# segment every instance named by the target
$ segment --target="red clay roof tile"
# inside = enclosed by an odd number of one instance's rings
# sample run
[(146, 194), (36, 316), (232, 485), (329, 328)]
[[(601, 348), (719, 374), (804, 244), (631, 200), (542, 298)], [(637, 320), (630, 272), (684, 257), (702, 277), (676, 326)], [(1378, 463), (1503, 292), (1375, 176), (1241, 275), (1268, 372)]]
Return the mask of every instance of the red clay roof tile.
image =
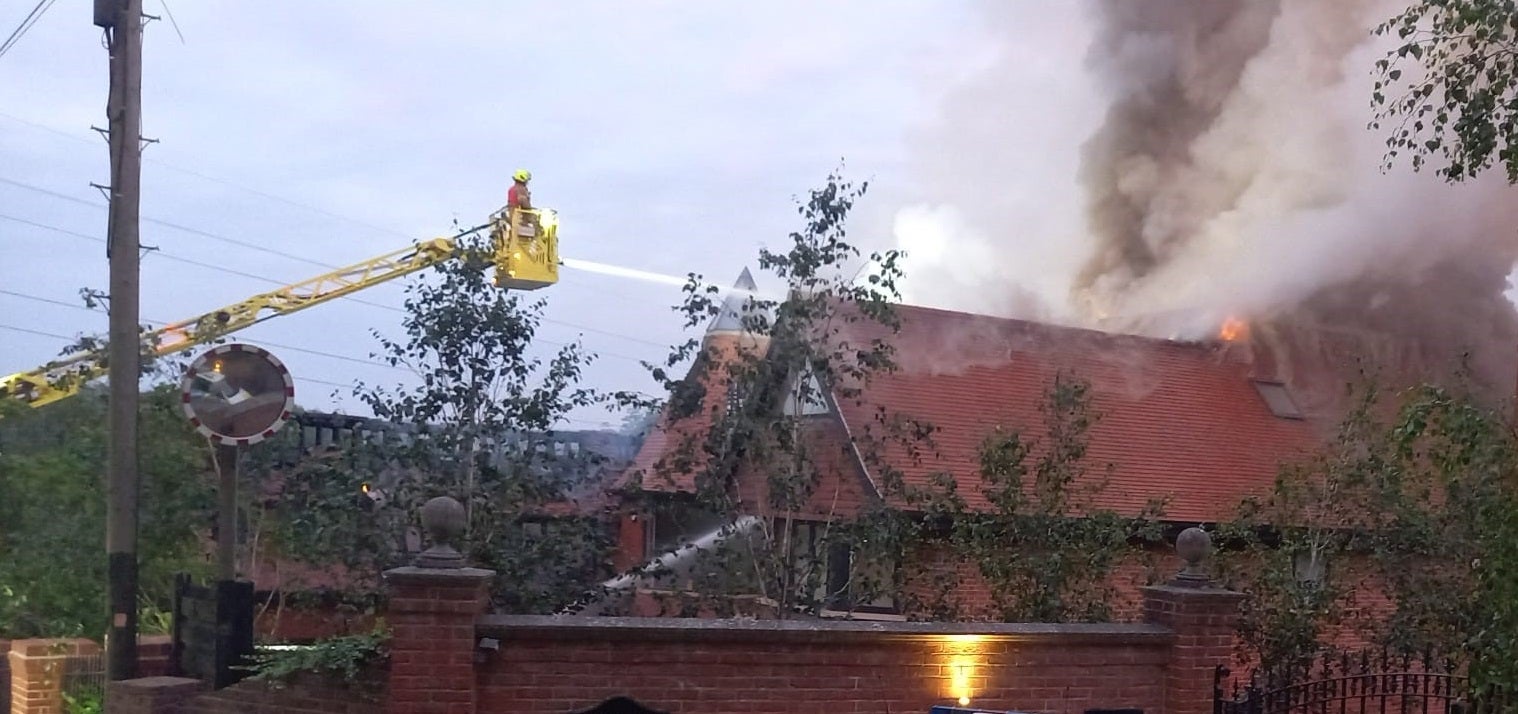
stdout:
[[(657, 492), (694, 492), (696, 474), (702, 469), (706, 455), (702, 447), (704, 440), (721, 411), (726, 408), (729, 373), (722, 368), (713, 367), (704, 373), (707, 382), (701, 405), (693, 414), (673, 420), (667, 407), (647, 435), (631, 465), (622, 476), (616, 487), (622, 489), (635, 487), (639, 490)], [(735, 333), (720, 333), (707, 336), (704, 347), (706, 352), (697, 360), (730, 360), (742, 350), (765, 350), (769, 343)]]
[[(1221, 344), (1168, 341), (900, 305), (901, 332), (891, 338), (901, 370), (877, 376), (859, 401), (840, 400), (839, 407), (847, 431), (859, 440), (882, 412), (920, 419), (937, 427), (933, 453), (914, 463), (901, 445), (889, 446), (882, 454), (911, 486), (925, 486), (936, 472), (957, 474), (960, 492), (972, 508), (988, 506), (979, 482), (979, 446), (994, 428), (1013, 429), (1037, 439), (1045, 432), (1040, 406), (1059, 372), (1090, 381), (1094, 408), (1102, 417), (1092, 429), (1086, 464), (1090, 478), (1109, 478), (1090, 505), (1136, 515), (1153, 499), (1165, 499), (1164, 519), (1207, 522), (1229, 517), (1242, 497), (1268, 493), (1282, 462), (1300, 458), (1321, 444), (1314, 422), (1274, 416), (1251, 382), (1251, 364)], [(643, 491), (693, 492), (696, 463), (671, 470), (680, 442), (711, 427), (708, 416), (696, 416), (671, 427), (665, 418), (650, 433), (628, 474), (643, 474)], [(863, 320), (846, 327), (842, 337), (857, 345), (889, 333), (880, 325)], [(720, 406), (726, 387), (708, 388), (703, 415)], [(811, 422), (831, 431), (828, 419)]]
[[(966, 483), (963, 475), (979, 475), (979, 445), (998, 426), (1037, 438), (1045, 432), (1039, 407), (1060, 371), (1091, 382), (1093, 407), (1102, 417), (1092, 429), (1086, 463), (1091, 478), (1105, 476), (1107, 463), (1113, 466), (1107, 486), (1094, 497), (1093, 506), (1134, 515), (1152, 499), (1166, 498), (1165, 520), (1209, 521), (1228, 517), (1243, 496), (1269, 492), (1282, 461), (1298, 458), (1321, 443), (1311, 422), (1275, 417), (1250, 381), (1250, 367), (1217, 344), (1166, 341), (907, 306), (898, 308), (902, 330), (894, 339), (901, 370), (875, 378), (862, 403), (839, 405), (856, 436), (880, 409), (930, 422), (940, 430), (933, 436), (937, 455), (911, 464), (899, 446), (885, 452), (910, 485), (924, 486), (935, 471), (959, 474), (959, 491), (973, 508), (988, 505), (978, 483)], [(883, 327), (859, 328), (857, 338), (866, 338)]]

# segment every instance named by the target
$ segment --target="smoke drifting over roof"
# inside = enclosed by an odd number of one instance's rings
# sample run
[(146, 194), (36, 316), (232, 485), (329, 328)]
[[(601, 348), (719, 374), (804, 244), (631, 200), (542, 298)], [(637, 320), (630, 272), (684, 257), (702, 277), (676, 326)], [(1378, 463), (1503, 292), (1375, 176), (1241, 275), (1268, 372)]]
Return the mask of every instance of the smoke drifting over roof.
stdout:
[[(1400, 4), (1373, 0), (1100, 0), (1087, 3), (1082, 17), (1064, 17), (1064, 42), (1083, 39), (1084, 62), (1063, 65), (1067, 90), (1047, 111), (1068, 111), (1069, 125), (1087, 130), (1080, 138), (1008, 115), (993, 123), (975, 113), (1011, 106), (1003, 92), (1026, 94), (1011, 77), (1044, 71), (1022, 51), (1007, 50), (959, 90), (924, 149), (971, 151), (973, 143), (1027, 142), (1026, 131), (1044, 131), (1045, 152), (1070, 152), (1074, 165), (1014, 159), (1023, 170), (1061, 168), (1069, 173), (1049, 173), (1038, 205), (977, 206), (999, 181), (998, 169), (961, 161), (962, 178), (943, 177), (930, 205), (910, 207), (897, 216), (897, 242), (911, 252), (969, 250), (994, 268), (957, 280), (925, 261), (935, 285), (909, 286), (909, 297), (957, 308), (1079, 323), (1163, 337), (1209, 338), (1230, 314), (1262, 326), (1256, 338), (1283, 341), (1292, 351), (1314, 351), (1313, 334), (1352, 335), (1392, 369), (1443, 370), (1465, 352), (1483, 383), (1509, 386), (1518, 354), (1518, 321), (1504, 293), (1518, 250), (1518, 194), (1496, 176), (1453, 187), (1403, 166), (1381, 173), (1382, 134), (1369, 130), (1372, 64), (1386, 49), (1369, 31)], [(1047, 5), (1029, 3), (1014, 11), (992, 1), (987, 16), (1009, 48), (1028, 42)], [(1005, 296), (992, 302), (964, 298), (986, 293)], [(991, 148), (981, 154), (989, 164), (999, 155)]]

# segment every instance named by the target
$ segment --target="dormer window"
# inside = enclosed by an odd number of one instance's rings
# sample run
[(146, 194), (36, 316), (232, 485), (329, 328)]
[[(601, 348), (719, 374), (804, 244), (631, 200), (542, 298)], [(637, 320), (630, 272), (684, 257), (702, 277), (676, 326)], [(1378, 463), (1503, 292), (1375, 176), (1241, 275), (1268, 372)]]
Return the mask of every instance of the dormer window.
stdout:
[(809, 416), (826, 414), (830, 412), (828, 401), (820, 382), (813, 370), (809, 366), (802, 374), (793, 378), (787, 391), (783, 411), (786, 416)]
[(1253, 385), (1272, 413), (1278, 418), (1299, 420), (1304, 419), (1304, 415), (1291, 396), (1286, 386), (1282, 382), (1264, 381), (1255, 380)]

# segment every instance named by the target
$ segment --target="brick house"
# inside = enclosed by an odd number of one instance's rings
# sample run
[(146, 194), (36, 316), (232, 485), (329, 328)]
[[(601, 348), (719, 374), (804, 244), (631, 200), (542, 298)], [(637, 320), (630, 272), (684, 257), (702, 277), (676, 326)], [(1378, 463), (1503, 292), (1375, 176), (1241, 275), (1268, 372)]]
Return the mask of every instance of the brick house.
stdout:
[[(1159, 519), (1171, 534), (1187, 526), (1231, 520), (1243, 498), (1269, 494), (1283, 464), (1308, 457), (1325, 444), (1344, 404), (1335, 401), (1354, 367), (1328, 352), (1345, 345), (1319, 339), (1313, 343), (1251, 340), (1245, 334), (1205, 341), (1164, 340), (910, 306), (896, 307), (901, 329), (892, 339), (899, 370), (876, 377), (860, 400), (841, 400), (825, 387), (826, 400), (784, 401), (787, 414), (800, 416), (806, 441), (825, 463), (807, 508), (791, 514), (803, 539), (837, 519), (848, 520), (876, 503), (905, 508), (856, 446), (885, 413), (910, 416), (936, 426), (933, 453), (909, 455), (905, 446), (886, 444), (872, 460), (890, 465), (908, 486), (928, 487), (935, 473), (955, 474), (960, 494), (972, 509), (987, 507), (979, 474), (979, 447), (988, 433), (998, 428), (1037, 433), (1043, 424), (1039, 408), (1058, 373), (1088, 381), (1093, 409), (1102, 416), (1090, 432), (1086, 462), (1106, 480), (1089, 505), (1128, 516), (1139, 515), (1157, 499), (1164, 502)], [(706, 384), (704, 409), (692, 418), (659, 420), (624, 477), (618, 565), (625, 569), (652, 562), (717, 530), (727, 521), (693, 506), (699, 468), (688, 448), (689, 439), (706, 431), (732, 391), (728, 384)], [(968, 619), (983, 619), (989, 596), (974, 567), (939, 553), (885, 566), (911, 568), (903, 577), (909, 585), (941, 576), (943, 567), (956, 568), (960, 586), (957, 595)], [(740, 303), (732, 298), (704, 335), (705, 359), (726, 359), (743, 352), (764, 357), (772, 348), (766, 339), (741, 330)], [(1114, 617), (1125, 621), (1139, 618), (1139, 588), (1169, 573), (1155, 574), (1153, 559), (1140, 558), (1117, 567)], [(621, 581), (635, 593), (630, 606), (635, 614), (669, 614), (647, 595), (667, 593), (668, 586), (634, 578)], [(919, 616), (888, 597), (853, 604), (847, 616), (892, 619)], [(740, 473), (736, 491), (748, 515), (761, 517), (764, 484)], [(867, 320), (847, 326), (838, 339), (860, 343), (885, 331)], [(849, 552), (829, 553), (828, 571), (848, 572)], [(721, 381), (722, 371), (706, 371), (707, 379)], [(738, 287), (753, 289), (746, 272)]]

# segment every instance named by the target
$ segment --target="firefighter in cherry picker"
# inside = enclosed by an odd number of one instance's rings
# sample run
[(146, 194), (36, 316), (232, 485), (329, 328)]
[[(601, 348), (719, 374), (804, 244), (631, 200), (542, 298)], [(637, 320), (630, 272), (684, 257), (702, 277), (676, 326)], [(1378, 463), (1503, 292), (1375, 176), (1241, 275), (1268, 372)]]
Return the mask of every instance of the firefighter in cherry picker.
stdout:
[(531, 209), (530, 191), (528, 185), (531, 179), (531, 173), (524, 169), (517, 169), (513, 175), (514, 182), (508, 193), (508, 209)]
[(528, 185), (531, 179), (531, 172), (525, 169), (518, 169), (513, 174), (513, 184), (508, 191), (507, 212), (515, 233), (520, 237), (531, 239), (537, 237), (539, 224), (538, 215), (532, 209), (530, 190)]

